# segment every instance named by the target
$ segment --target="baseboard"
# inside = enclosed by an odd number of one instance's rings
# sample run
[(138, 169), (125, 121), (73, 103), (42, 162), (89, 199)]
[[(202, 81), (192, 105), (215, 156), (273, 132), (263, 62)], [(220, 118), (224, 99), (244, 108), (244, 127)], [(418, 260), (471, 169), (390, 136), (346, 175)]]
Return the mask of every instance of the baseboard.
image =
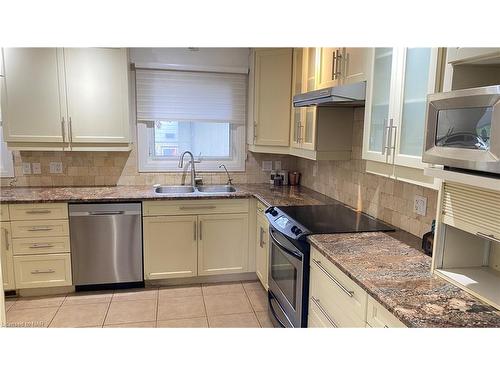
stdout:
[(246, 273), (232, 274), (222, 275), (200, 276), (184, 278), (177, 278), (157, 280), (145, 280), (146, 287), (183, 285), (195, 284), (204, 283), (227, 282), (240, 281), (259, 281), (255, 272), (248, 272)]

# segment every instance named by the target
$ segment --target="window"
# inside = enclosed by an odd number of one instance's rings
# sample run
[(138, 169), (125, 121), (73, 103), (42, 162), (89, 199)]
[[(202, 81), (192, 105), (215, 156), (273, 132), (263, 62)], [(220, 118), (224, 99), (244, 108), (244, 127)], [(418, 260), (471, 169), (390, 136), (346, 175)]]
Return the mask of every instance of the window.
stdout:
[(224, 163), (230, 171), (243, 171), (245, 166), (245, 123), (246, 75), (241, 74), (136, 69), (136, 88), (138, 131), (138, 159), (140, 172), (157, 171), (179, 171), (178, 166), (179, 157), (185, 151), (190, 151), (202, 162), (196, 166), (197, 170), (206, 171), (220, 171), (218, 167), (220, 163)]

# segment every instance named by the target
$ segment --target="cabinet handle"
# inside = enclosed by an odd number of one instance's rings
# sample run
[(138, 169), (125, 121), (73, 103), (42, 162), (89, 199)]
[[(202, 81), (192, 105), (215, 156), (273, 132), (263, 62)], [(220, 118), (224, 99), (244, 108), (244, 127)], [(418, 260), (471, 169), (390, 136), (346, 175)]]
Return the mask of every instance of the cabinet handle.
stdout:
[(217, 207), (213, 205), (200, 206), (202, 205), (198, 206), (182, 206), (178, 208), (181, 210), (189, 210), (206, 209), (214, 209)]
[(31, 271), (31, 274), (48, 274), (55, 273), (55, 270), (51, 269), (49, 269), (45, 271), (37, 270)]
[(28, 214), (47, 214), (51, 213), (51, 210), (43, 209), (32, 209), (34, 210), (29, 210), (25, 212)]
[(316, 264), (319, 269), (332, 281), (346, 294), (350, 297), (352, 298), (354, 294), (354, 292), (349, 290), (345, 287), (329, 272), (323, 266), (320, 261), (317, 260), (313, 258), (312, 260), (314, 264)]
[(333, 327), (338, 328), (338, 326), (334, 321), (329, 315), (322, 305), (321, 306), (320, 300), (312, 296), (311, 299), (313, 302), (323, 314), (327, 319)]
[(69, 120), (69, 142), (71, 143), (73, 142), (72, 127), (72, 119), (70, 115)]
[(341, 62), (343, 58), (341, 52), (340, 54), (340, 50), (337, 50), (336, 64), (337, 68), (335, 72), (335, 74), (334, 78), (340, 78), (340, 77), (342, 74), (342, 69)]
[(27, 230), (28, 231), (32, 232), (43, 231), (52, 231), (53, 229), (54, 228), (46, 227), (32, 227)]
[(194, 241), (198, 240), (197, 239), (197, 223), (198, 222), (194, 221)]
[(66, 139), (65, 132), (65, 117), (62, 117), (61, 123), (62, 139), (63, 142), (66, 142), (65, 137)]
[(492, 235), (485, 234), (481, 232), (477, 232), (476, 235), (482, 238), (493, 241), (500, 243), (500, 239), (495, 237), (496, 236)]
[(202, 222), (200, 219), (199, 224), (199, 238), (201, 242), (202, 239)]
[(382, 148), (382, 152), (381, 150), (382, 155), (385, 155), (387, 147), (387, 143), (388, 129), (387, 119), (384, 118), (383, 123), (383, 131)]
[(335, 79), (336, 69), (336, 62), (337, 56), (336, 58), (337, 51), (334, 51), (333, 54), (332, 60), (332, 64), (331, 79), (333, 80)]
[(390, 156), (391, 156), (391, 150), (394, 150), (395, 153), (395, 142), (393, 142), (393, 129), (394, 131), (394, 136), (396, 133), (397, 128), (398, 127), (394, 126), (394, 120), (391, 118), (389, 121), (389, 125), (387, 126), (388, 130), (388, 132), (387, 139), (388, 137), (387, 143), (390, 144), (384, 148), (387, 149), (387, 155)]
[(54, 247), (54, 245), (46, 243), (47, 244), (42, 244), (36, 243), (30, 246), (29, 247), (29, 248), (34, 249), (46, 248), (50, 248)]
[(8, 234), (8, 230), (6, 228), (2, 228), (4, 232), (5, 244), (5, 251), (9, 251), (10, 245), (9, 246)]
[(264, 231), (262, 227), (260, 227), (260, 233), (259, 244), (262, 249), (264, 243), (263, 239)]
[(254, 138), (254, 142), (257, 138), (257, 123), (258, 122), (254, 121), (254, 126), (253, 124), (254, 130), (254, 135), (253, 133)]

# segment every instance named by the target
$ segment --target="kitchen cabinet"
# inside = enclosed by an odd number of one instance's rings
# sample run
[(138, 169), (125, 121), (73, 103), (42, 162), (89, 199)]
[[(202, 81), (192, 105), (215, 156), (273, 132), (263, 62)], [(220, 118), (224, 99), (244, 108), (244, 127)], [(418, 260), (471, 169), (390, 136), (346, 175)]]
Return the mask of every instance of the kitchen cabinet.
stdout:
[[(384, 164), (386, 173), (391, 177), (398, 178), (398, 170), (409, 168), (422, 170), (425, 166), (422, 160), (427, 95), (436, 91), (438, 85), (439, 57), (438, 48), (374, 48), (371, 77), (368, 81), (365, 111), (363, 145), (363, 159)], [(433, 185), (432, 179), (427, 179), (428, 184)], [(405, 168), (398, 169), (393, 166), (400, 166)]]
[(34, 255), (14, 256), (14, 265), (16, 285), (17, 289), (60, 286), (69, 286), (72, 284), (71, 267), (71, 258), (69, 253), (64, 254), (52, 254)]
[(98, 150), (128, 150), (129, 146), (128, 63), (126, 49), (110, 48), (72, 48), (68, 49), (50, 48), (5, 48), (4, 53), (5, 76), (2, 92), (2, 103), (5, 138), (10, 148), (21, 150), (60, 150), (69, 151)]
[(268, 274), (269, 252), (269, 224), (266, 218), (259, 217), (258, 214), (257, 221), (256, 236), (257, 240), (256, 243), (256, 273), (261, 283), (266, 290), (268, 289)]
[(327, 48), (320, 48), (319, 57), (320, 64), (317, 89), (319, 89), (333, 86), (350, 84), (367, 80), (372, 49), (366, 48), (329, 47)]
[(2, 274), (3, 282), (3, 287), (6, 291), (15, 289), (15, 283), (13, 261), (13, 255), (12, 236), (9, 222), (1, 222), (1, 246), (0, 250)]
[(367, 315), (367, 323), (370, 328), (406, 328), (406, 326), (378, 302), (370, 296), (368, 296)]
[(494, 58), (498, 59), (496, 61), (500, 58), (500, 48), (468, 48), (470, 47), (463, 48), (456, 47), (452, 48), (447, 48), (447, 55), (448, 53), (447, 62), (453, 64), (462, 63), (472, 63), (477, 62), (483, 60), (488, 60)]
[(163, 279), (181, 277), (197, 276), (197, 216), (193, 215), (187, 216), (172, 216), (144, 217), (143, 222), (144, 250), (144, 276), (146, 280)]
[(290, 133), (289, 125), (290, 120), (292, 70), (292, 49), (286, 48), (276, 48), (272, 49), (256, 49), (252, 51), (250, 58), (249, 89), (248, 102), (248, 142), (250, 151), (287, 153), (289, 145)]
[(198, 241), (198, 275), (215, 275), (246, 272), (248, 263), (248, 214), (223, 214), (219, 215), (198, 215), (198, 222), (199, 237)]

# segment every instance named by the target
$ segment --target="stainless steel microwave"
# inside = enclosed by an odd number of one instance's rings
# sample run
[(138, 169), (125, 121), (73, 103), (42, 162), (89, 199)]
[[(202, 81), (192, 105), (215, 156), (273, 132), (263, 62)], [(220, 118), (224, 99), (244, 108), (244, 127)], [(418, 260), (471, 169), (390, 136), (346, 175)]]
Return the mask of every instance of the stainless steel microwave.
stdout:
[(500, 85), (460, 90), (429, 95), (427, 101), (427, 113), (423, 162), (470, 170), (500, 174)]

